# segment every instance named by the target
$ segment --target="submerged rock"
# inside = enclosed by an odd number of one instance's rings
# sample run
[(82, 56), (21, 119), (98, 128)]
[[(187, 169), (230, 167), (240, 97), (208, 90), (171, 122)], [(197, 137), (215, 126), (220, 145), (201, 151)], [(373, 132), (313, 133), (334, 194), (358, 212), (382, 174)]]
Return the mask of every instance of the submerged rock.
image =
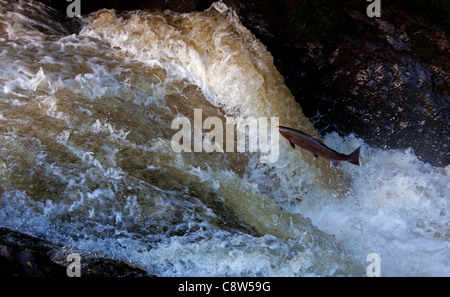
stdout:
[(152, 276), (148, 272), (140, 268), (124, 262), (97, 254), (84, 252), (70, 247), (66, 247), (38, 238), (5, 228), (0, 228), (0, 276), (41, 277), (67, 277), (67, 266), (72, 263), (67, 261), (67, 255), (74, 253), (80, 254), (81, 271), (80, 276), (99, 277), (139, 277)]

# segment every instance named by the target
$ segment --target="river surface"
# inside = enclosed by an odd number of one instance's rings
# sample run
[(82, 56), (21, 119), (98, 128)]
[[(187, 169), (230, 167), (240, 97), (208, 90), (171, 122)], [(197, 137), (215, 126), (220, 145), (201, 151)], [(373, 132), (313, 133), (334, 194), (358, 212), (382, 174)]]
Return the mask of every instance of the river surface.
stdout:
[[(220, 2), (203, 12), (187, 13), (135, 11), (124, 13), (104, 9), (80, 18), (81, 28), (70, 28), (53, 17), (55, 12), (39, 3), (0, 0), (0, 226), (5, 227), (88, 252), (96, 252), (138, 265), (159, 276), (365, 276), (367, 267), (373, 261), (369, 254), (379, 254), (381, 276), (450, 276), (450, 234), (449, 219), (450, 167), (434, 167), (419, 160), (411, 150), (389, 150), (372, 148), (354, 136), (340, 137), (336, 132), (324, 136), (325, 145), (347, 154), (361, 146), (360, 166), (344, 163), (334, 167), (326, 161), (298, 148), (294, 150), (282, 136), (278, 140), (279, 154), (274, 162), (263, 162), (263, 150), (242, 152), (220, 149), (220, 138), (213, 142), (218, 152), (178, 152), (173, 149), (173, 120), (182, 116), (191, 122), (193, 134), (206, 138), (212, 127), (195, 127), (194, 110), (201, 110), (202, 119), (213, 118), (225, 124), (228, 118), (266, 118), (269, 130), (271, 119), (277, 118), (280, 124), (318, 136), (312, 124), (305, 116), (273, 64), (273, 58), (264, 45), (240, 23), (235, 13)], [(248, 142), (254, 131), (244, 127)]]

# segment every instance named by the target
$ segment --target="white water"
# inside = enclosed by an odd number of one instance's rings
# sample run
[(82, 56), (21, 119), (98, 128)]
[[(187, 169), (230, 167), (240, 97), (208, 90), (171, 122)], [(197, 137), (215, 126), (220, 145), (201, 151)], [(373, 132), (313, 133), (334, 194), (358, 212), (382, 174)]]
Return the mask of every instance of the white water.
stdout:
[(175, 131), (169, 128), (173, 118), (180, 115), (192, 118), (194, 108), (201, 108), (205, 116), (278, 116), (281, 124), (301, 129), (311, 134), (315, 132), (274, 67), (272, 58), (265, 48), (222, 3), (215, 4), (208, 12), (187, 14), (137, 12), (119, 16), (113, 11), (101, 11), (82, 19), (83, 27), (80, 33), (72, 34), (49, 15), (46, 8), (38, 4), (1, 1), (0, 16), (0, 195), (0, 225), (90, 252), (98, 252), (137, 264), (160, 276), (266, 276), (365, 275), (366, 258), (369, 253), (378, 253), (381, 258), (381, 276), (450, 276), (449, 216), (450, 168), (437, 168), (419, 161), (412, 151), (374, 149), (365, 145), (364, 140), (330, 134), (325, 137), (325, 144), (347, 154), (362, 144), (361, 167), (345, 163), (336, 170), (323, 160), (313, 160), (311, 153), (293, 149), (280, 137), (280, 157), (275, 164), (261, 164), (258, 154), (238, 154), (174, 153), (170, 148), (170, 140)]
[[(379, 150), (365, 146), (361, 158), (361, 168), (345, 164), (342, 169), (352, 177), (352, 187), (344, 200), (330, 202), (323, 199), (315, 200), (301, 206), (298, 211), (310, 218), (319, 229), (335, 235), (337, 239), (347, 243), (350, 250), (361, 258), (373, 252), (380, 254), (382, 275), (389, 276), (436, 276), (449, 275), (450, 264), (449, 249), (449, 212), (450, 168), (437, 168), (422, 162), (409, 150)], [(329, 134), (324, 140), (338, 149), (343, 149), (350, 143), (359, 143), (360, 140), (350, 137), (345, 140), (334, 134)]]

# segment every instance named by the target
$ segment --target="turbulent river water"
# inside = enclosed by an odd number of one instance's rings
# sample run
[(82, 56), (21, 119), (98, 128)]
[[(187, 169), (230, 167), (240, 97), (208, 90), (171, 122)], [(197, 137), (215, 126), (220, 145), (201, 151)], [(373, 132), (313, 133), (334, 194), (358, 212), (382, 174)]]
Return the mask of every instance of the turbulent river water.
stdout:
[(275, 163), (261, 163), (261, 152), (174, 152), (170, 141), (178, 130), (170, 128), (174, 119), (183, 115), (194, 124), (194, 109), (201, 109), (203, 118), (216, 117), (226, 123), (226, 117), (279, 119), (279, 124), (317, 135), (274, 66), (272, 57), (263, 44), (244, 27), (234, 13), (221, 2), (203, 12), (187, 13), (133, 11), (124, 14), (105, 9), (80, 18), (81, 29), (74, 31), (53, 17), (52, 10), (38, 3), (0, 0), (0, 226), (16, 230), (88, 252), (97, 252), (138, 265), (158, 276), (366, 276), (367, 256), (372, 253), (380, 255), (381, 276), (450, 276), (449, 183), (450, 167), (434, 167), (419, 160), (411, 150), (374, 149), (352, 135), (343, 138), (334, 133), (324, 136), (325, 144), (347, 155), (361, 145), (361, 166), (344, 163), (335, 168), (321, 158), (315, 160), (309, 152), (292, 148), (284, 138), (279, 137), (279, 156)]

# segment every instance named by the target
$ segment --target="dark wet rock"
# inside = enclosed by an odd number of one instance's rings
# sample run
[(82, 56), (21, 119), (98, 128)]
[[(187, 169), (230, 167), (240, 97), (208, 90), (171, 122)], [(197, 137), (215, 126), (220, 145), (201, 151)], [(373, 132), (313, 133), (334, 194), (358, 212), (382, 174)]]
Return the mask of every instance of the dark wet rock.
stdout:
[(81, 277), (144, 277), (153, 276), (147, 271), (134, 265), (95, 253), (86, 252), (70, 247), (66, 247), (41, 239), (15, 231), (4, 228), (0, 228), (0, 276), (17, 277), (67, 277), (67, 266), (72, 263), (67, 260), (67, 256), (72, 253), (76, 253), (80, 255), (81, 270)]
[(4, 228), (0, 228), (0, 276), (31, 276), (35, 277), (46, 276), (62, 276), (66, 275), (66, 268), (56, 263), (52, 262), (47, 254), (53, 247), (50, 243), (13, 231)]
[[(110, 9), (114, 9), (119, 11), (140, 10), (170, 10), (180, 12), (185, 12), (200, 11), (209, 7), (214, 1), (202, 0), (135, 0), (121, 1), (117, 0), (101, 1), (85, 1), (81, 0), (80, 2), (81, 14), (87, 14), (103, 8)], [(67, 10), (67, 7), (74, 1), (48, 0), (41, 0), (39, 1), (65, 14)]]
[[(252, 31), (267, 47), (274, 57), (275, 63), (306, 116), (312, 120), (321, 134), (336, 130), (342, 135), (353, 133), (364, 139), (367, 144), (387, 148), (404, 148), (411, 147), (422, 160), (438, 166), (445, 166), (450, 163), (450, 133), (449, 129), (450, 117), (450, 47), (449, 43), (450, 21), (450, 2), (443, 0), (424, 1), (382, 0), (381, 18), (371, 18), (366, 15), (367, 1), (339, 1), (249, 0), (245, 1), (223, 0), (236, 11), (244, 25)], [(103, 8), (113, 8), (117, 10), (152, 9), (168, 9), (181, 12), (198, 11), (209, 7), (214, 1), (207, 0), (161, 1), (148, 1), (140, 0), (114, 1), (82, 1), (81, 9), (84, 14)], [(52, 0), (41, 0), (65, 14), (68, 2)]]
[[(306, 116), (312, 120), (321, 134), (336, 131), (343, 135), (354, 133), (365, 140), (369, 145), (387, 148), (404, 148), (411, 147), (422, 160), (438, 166), (445, 166), (450, 163), (450, 134), (449, 130), (450, 116), (450, 49), (448, 35), (450, 25), (441, 20), (450, 15), (450, 10), (438, 13), (442, 16), (439, 21), (432, 18), (439, 8), (425, 10), (420, 7), (405, 4), (401, 1), (383, 1), (381, 18), (369, 18), (366, 14), (367, 3), (324, 1), (314, 5), (302, 4), (303, 14), (316, 14), (309, 19), (297, 12), (285, 12), (285, 28), (280, 28), (282, 15), (277, 16), (279, 23), (273, 21), (275, 12), (269, 17), (265, 17), (282, 2), (289, 7), (291, 1), (282, 1), (268, 8), (261, 4), (240, 6), (240, 14), (243, 24), (252, 30), (268, 47), (275, 59), (276, 65), (284, 77), (286, 83), (300, 104)], [(302, 20), (300, 25), (291, 19), (296, 15)]]

